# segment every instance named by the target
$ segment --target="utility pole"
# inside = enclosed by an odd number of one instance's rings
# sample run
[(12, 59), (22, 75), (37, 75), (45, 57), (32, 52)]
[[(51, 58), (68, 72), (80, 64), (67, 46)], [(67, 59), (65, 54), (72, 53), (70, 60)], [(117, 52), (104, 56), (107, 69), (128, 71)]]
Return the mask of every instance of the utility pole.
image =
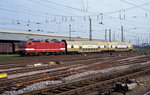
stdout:
[(109, 40), (111, 43), (111, 29), (109, 29)]
[(92, 41), (92, 27), (91, 18), (89, 16), (89, 41)]
[(69, 25), (69, 39), (71, 42), (71, 25)]
[(71, 26), (70, 24), (69, 27), (69, 39), (71, 42), (71, 32), (75, 32), (76, 31), (72, 31)]
[(150, 33), (149, 36), (149, 40), (148, 44), (150, 45)]
[(138, 35), (138, 47), (140, 45), (139, 42), (140, 42), (139, 37)]
[(121, 26), (121, 42), (124, 42), (124, 37), (123, 34), (124, 36), (123, 31), (123, 26)]
[(107, 29), (105, 29), (105, 41), (107, 41)]
[(115, 30), (113, 36), (113, 40), (115, 43)]

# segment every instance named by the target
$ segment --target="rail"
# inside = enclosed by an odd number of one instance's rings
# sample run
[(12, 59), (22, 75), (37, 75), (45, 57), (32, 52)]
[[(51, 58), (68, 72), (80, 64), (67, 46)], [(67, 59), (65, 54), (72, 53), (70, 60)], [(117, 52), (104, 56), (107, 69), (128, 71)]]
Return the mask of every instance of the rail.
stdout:
[(116, 72), (108, 74), (100, 75), (102, 76), (97, 76), (81, 80), (67, 83), (64, 83), (53, 87), (49, 87), (44, 89), (41, 89), (34, 91), (23, 93), (20, 95), (38, 95), (36, 94), (40, 95), (42, 94), (46, 95), (50, 94), (53, 95), (57, 94), (58, 95), (68, 95), (75, 94), (86, 91), (91, 89), (96, 88), (102, 87), (110, 84), (115, 83), (119, 81), (121, 81), (135, 77), (139, 75), (145, 74), (149, 72), (150, 72), (150, 66), (148, 65), (144, 66), (140, 66), (135, 68), (130, 68), (126, 70), (124, 70), (120, 72)]

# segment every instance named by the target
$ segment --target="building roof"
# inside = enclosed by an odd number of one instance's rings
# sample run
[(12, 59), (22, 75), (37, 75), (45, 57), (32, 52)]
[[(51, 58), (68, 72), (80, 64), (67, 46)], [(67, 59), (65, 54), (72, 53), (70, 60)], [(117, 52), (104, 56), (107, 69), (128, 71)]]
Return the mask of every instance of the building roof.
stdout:
[[(59, 40), (64, 39), (66, 40), (69, 39), (69, 36), (61, 35), (52, 34), (44, 33), (38, 33), (26, 31), (20, 31), (6, 30), (0, 30), (0, 40), (8, 40), (6, 39), (11, 40), (29, 40), (30, 38), (33, 39), (61, 39)], [(84, 37), (76, 37), (72, 36), (72, 38), (71, 36), (72, 40), (78, 40), (76, 39), (81, 40), (82, 39), (83, 40), (87, 40), (90, 38)], [(93, 38), (93, 40), (102, 41), (102, 39)], [(8, 37), (11, 36), (11, 38)]]

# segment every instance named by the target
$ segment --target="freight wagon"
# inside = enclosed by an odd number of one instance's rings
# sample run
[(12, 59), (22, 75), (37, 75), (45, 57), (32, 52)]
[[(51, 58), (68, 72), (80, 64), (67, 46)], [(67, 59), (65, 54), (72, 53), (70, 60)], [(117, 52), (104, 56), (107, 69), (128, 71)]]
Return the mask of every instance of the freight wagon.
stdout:
[(18, 44), (19, 43), (0, 43), (0, 54), (14, 53), (16, 53), (17, 52), (19, 47)]

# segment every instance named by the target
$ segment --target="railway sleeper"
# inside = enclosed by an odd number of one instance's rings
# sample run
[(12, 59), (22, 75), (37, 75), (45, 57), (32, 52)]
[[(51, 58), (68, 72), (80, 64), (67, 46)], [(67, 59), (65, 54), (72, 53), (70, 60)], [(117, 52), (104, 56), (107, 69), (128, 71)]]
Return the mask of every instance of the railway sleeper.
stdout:
[(55, 95), (53, 93), (49, 92), (43, 92), (40, 94), (36, 94), (39, 95)]
[(59, 88), (56, 90), (65, 91), (69, 91), (71, 89), (63, 88)]
[(68, 86), (70, 87), (66, 87), (64, 88), (71, 89), (76, 89), (78, 87), (72, 86)]
[(76, 87), (84, 87), (86, 85), (80, 84), (76, 85), (74, 86)]
[(54, 93), (58, 94), (64, 92), (57, 89), (55, 90), (53, 90), (52, 93)]
[(114, 90), (114, 84), (110, 84), (112, 85), (108, 85), (103, 87), (104, 86), (97, 88), (97, 90), (99, 94), (100, 95), (111, 95), (111, 94)]

